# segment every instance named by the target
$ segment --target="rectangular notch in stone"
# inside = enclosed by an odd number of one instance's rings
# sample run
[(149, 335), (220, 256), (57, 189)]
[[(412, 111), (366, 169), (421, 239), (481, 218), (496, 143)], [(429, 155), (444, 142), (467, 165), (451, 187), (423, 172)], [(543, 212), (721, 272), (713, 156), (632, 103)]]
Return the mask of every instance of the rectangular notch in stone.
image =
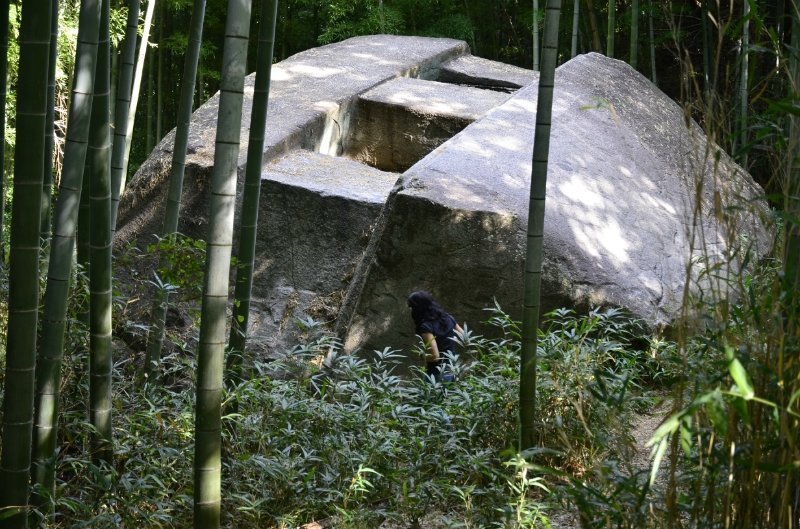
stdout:
[(359, 97), (351, 122), (350, 133), (342, 143), (343, 155), (384, 171), (403, 172), (491, 109), (508, 99), (509, 94), (469, 87), (410, 78), (398, 78), (386, 82), (366, 92)]

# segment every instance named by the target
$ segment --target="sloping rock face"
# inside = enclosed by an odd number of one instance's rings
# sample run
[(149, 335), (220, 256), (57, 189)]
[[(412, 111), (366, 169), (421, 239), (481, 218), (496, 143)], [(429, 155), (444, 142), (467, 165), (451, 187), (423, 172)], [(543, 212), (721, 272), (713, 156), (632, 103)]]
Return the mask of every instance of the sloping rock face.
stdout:
[[(709, 145), (698, 126), (688, 122), (681, 108), (626, 64), (594, 53), (577, 57), (557, 69), (546, 202), (542, 304), (545, 308), (605, 305), (622, 306), (654, 326), (667, 324), (677, 316), (688, 280), (692, 291), (712, 285), (713, 278), (750, 251), (757, 257), (769, 249), (772, 240), (764, 224), (768, 214), (759, 186), (719, 148)], [(368, 255), (354, 282), (340, 323), (348, 350), (414, 341), (403, 297), (417, 288), (429, 288), (456, 316), (474, 326), (487, 317), (481, 310), (496, 299), (514, 315), (520, 315), (523, 293), (522, 283), (537, 86), (526, 88), (470, 126), (407, 171), (395, 193), (389, 199)]]
[[(408, 293), (421, 287), (432, 291), (459, 319), (479, 328), (495, 299), (516, 317), (521, 312), (523, 264), (537, 87), (535, 72), (474, 57), (462, 41), (413, 37), (374, 36), (358, 38), (304, 52), (274, 66), (264, 160), (253, 308), (253, 347), (267, 354), (290, 346), (296, 338), (293, 319), (311, 316), (337, 329), (348, 350), (410, 346), (415, 340), (405, 301)], [(544, 306), (622, 305), (654, 326), (670, 322), (678, 311), (688, 277), (691, 292), (704, 285), (720, 263), (736, 264), (741, 255), (737, 240), (761, 256), (771, 241), (761, 217), (768, 212), (752, 179), (707, 140), (693, 122), (688, 129), (682, 109), (626, 64), (591, 53), (570, 61), (557, 69), (545, 231)], [(174, 134), (167, 135), (137, 174), (121, 204), (117, 241), (149, 242), (158, 233)], [(212, 169), (217, 106), (216, 96), (193, 114), (180, 231), (204, 238), (207, 224), (207, 184)], [(247, 80), (242, 138), (246, 140), (253, 78)], [(243, 143), (239, 161), (242, 177), (247, 146)]]

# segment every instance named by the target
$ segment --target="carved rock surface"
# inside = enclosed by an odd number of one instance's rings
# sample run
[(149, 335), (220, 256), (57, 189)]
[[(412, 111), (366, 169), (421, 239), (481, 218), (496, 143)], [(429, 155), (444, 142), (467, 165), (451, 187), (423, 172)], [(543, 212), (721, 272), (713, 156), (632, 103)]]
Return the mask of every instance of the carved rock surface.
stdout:
[[(474, 57), (460, 40), (372, 35), (302, 52), (274, 66), (265, 149), (254, 294), (253, 349), (267, 355), (291, 346), (298, 337), (292, 319), (311, 315), (337, 329), (348, 350), (410, 346), (415, 340), (404, 298), (414, 289), (427, 288), (460, 320), (477, 329), (495, 299), (514, 316), (521, 314), (523, 268), (538, 76), (535, 72)], [(688, 128), (682, 109), (626, 64), (594, 53), (575, 58), (557, 69), (548, 182), (543, 295), (544, 308), (620, 305), (656, 327), (674, 320), (688, 280), (695, 293), (722, 262), (736, 265), (745, 245), (760, 257), (771, 243), (761, 189), (729, 157), (707, 141), (694, 122)], [(163, 139), (135, 176), (121, 205), (117, 240), (147, 242), (159, 230), (175, 131)], [(207, 184), (213, 163), (217, 95), (195, 112), (192, 122), (180, 231), (204, 238), (207, 224)], [(253, 80), (247, 79), (239, 172), (243, 178)]]
[[(670, 323), (678, 315), (688, 278), (692, 292), (722, 284), (711, 277), (725, 274), (729, 262), (734, 270), (747, 250), (757, 257), (769, 250), (772, 238), (765, 224), (768, 213), (761, 188), (719, 148), (709, 144), (696, 123), (687, 128), (683, 109), (627, 64), (596, 54), (582, 55), (559, 67), (556, 74), (546, 204), (542, 303), (545, 310), (561, 307), (622, 306), (654, 327)], [(414, 343), (413, 331), (404, 301), (408, 292), (425, 287), (461, 320), (478, 329), (494, 299), (515, 316), (521, 315), (529, 188), (538, 86), (530, 85), (488, 113), (409, 169), (388, 201), (373, 242), (351, 288), (341, 322), (347, 350)]]
[[(332, 325), (384, 204), (401, 173), (462, 129), (510, 97), (515, 85), (507, 79), (535, 81), (534, 72), (472, 57), (465, 43), (449, 39), (385, 36), (356, 38), (303, 52), (273, 66), (263, 167), (253, 299), (253, 348), (268, 353), (291, 346), (296, 340), (295, 318), (313, 317)], [(175, 132), (166, 135), (133, 178), (121, 203), (116, 243), (134, 242), (142, 246), (154, 240), (153, 234), (160, 234)], [(194, 113), (191, 124), (179, 231), (197, 238), (205, 237), (207, 229), (207, 189), (213, 165), (218, 96), (214, 96)], [(243, 180), (253, 83), (252, 75), (246, 81), (239, 167), (240, 187)], [(451, 66), (459, 71), (457, 81), (435, 82)], [(475, 77), (475, 64), (484, 65), (480, 78)], [(473, 69), (464, 71), (464, 60)]]

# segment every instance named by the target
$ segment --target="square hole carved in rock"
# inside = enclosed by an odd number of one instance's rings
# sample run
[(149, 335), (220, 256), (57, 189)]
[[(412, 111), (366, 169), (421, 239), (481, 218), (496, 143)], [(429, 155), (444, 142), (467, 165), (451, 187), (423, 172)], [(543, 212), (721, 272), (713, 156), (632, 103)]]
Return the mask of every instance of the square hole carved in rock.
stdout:
[(487, 112), (507, 99), (510, 94), (471, 87), (410, 78), (396, 78), (381, 84), (361, 95), (333, 116), (329, 116), (314, 150), (327, 154), (347, 157), (383, 171), (400, 173), (405, 171)]

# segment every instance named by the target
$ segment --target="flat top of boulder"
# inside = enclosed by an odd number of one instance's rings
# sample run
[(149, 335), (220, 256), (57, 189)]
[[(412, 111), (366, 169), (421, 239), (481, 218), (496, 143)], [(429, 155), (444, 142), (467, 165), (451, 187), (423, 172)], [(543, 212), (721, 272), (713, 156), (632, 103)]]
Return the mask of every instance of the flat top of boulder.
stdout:
[(470, 121), (476, 120), (488, 111), (508, 99), (510, 94), (466, 86), (409, 78), (398, 78), (386, 82), (366, 92), (359, 97), (363, 100), (388, 105), (400, 106), (414, 113), (459, 118)]
[[(428, 78), (437, 78), (442, 63), (469, 52), (466, 42), (451, 39), (382, 35), (359, 37), (298, 53), (273, 66), (264, 151), (266, 161), (295, 149), (306, 149), (335, 154), (341, 131), (336, 120), (359, 95), (390, 79), (406, 76)], [(165, 195), (159, 187), (168, 178), (176, 132), (173, 128), (159, 143), (131, 180), (120, 205), (117, 241), (124, 242), (143, 235), (149, 236), (161, 229), (160, 210)], [(214, 158), (219, 94), (216, 94), (193, 113), (188, 138), (186, 164), (187, 173), (195, 180), (207, 179)], [(241, 142), (238, 164), (240, 169), (245, 166), (252, 106), (254, 73), (246, 77), (242, 113)]]
[(297, 150), (274, 160), (263, 168), (262, 175), (263, 185), (269, 186), (271, 181), (306, 189), (311, 192), (326, 196), (339, 196), (354, 200), (383, 204), (397, 179), (397, 174), (385, 172), (343, 157), (335, 157), (309, 151)]
[(499, 88), (520, 88), (537, 82), (539, 76), (538, 72), (470, 55), (465, 55), (453, 59), (443, 64), (440, 78), (449, 82), (454, 82)]
[[(464, 42), (451, 39), (378, 35), (355, 38), (299, 53), (272, 66), (268, 122), (265, 139), (265, 154), (285, 143), (315, 120), (326, 114), (338, 111), (341, 104), (391, 78), (406, 76), (436, 76), (441, 62), (467, 52), (468, 48)], [(206, 140), (190, 142), (195, 154), (213, 156), (214, 142), (210, 141), (216, 128), (216, 104), (202, 106), (193, 117), (193, 126), (200, 116), (201, 108), (208, 108), (207, 120), (201, 122), (203, 132), (196, 131), (206, 136)], [(246, 77), (242, 130), (242, 146), (246, 145), (247, 132), (251, 112), (254, 75)], [(245, 162), (244, 147), (240, 159), (240, 165)]]

